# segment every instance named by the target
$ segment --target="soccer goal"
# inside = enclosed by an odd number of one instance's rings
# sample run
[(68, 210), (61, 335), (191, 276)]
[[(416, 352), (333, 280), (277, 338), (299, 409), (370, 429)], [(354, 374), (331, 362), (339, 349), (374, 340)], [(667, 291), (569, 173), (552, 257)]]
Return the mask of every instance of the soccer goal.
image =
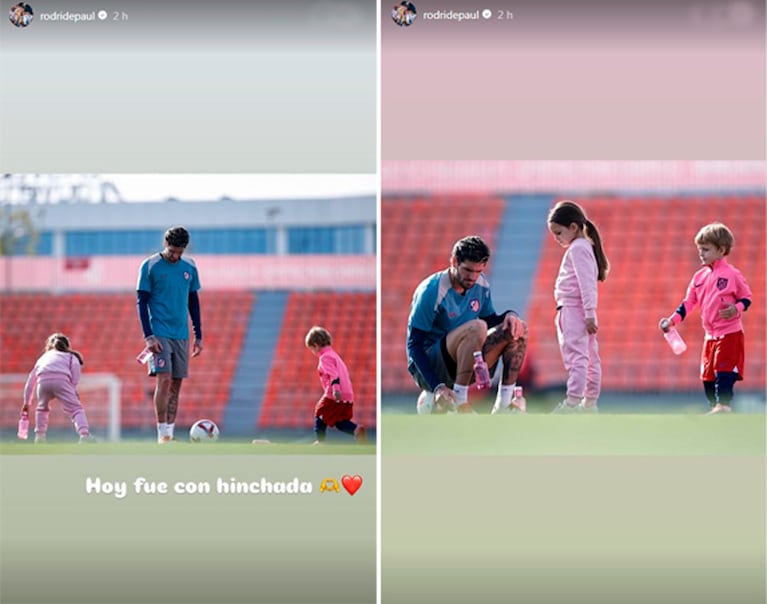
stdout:
[[(108, 373), (87, 374), (83, 373), (77, 391), (85, 409), (92, 432), (98, 437), (106, 436), (107, 441), (116, 442), (121, 439), (121, 382), (116, 375)], [(7, 428), (15, 427), (19, 418), (19, 413), (23, 400), (23, 392), (28, 374), (1, 374), (0, 379), (0, 427)], [(71, 423), (61, 409), (60, 405), (54, 400), (51, 406), (49, 429), (72, 429)], [(30, 432), (34, 425), (34, 405), (37, 399), (33, 399), (33, 405), (30, 409)]]

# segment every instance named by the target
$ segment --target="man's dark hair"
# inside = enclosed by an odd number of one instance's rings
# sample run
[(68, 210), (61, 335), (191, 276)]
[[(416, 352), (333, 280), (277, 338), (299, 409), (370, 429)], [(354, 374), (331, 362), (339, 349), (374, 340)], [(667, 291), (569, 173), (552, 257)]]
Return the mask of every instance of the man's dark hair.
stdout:
[(475, 235), (465, 237), (457, 241), (453, 246), (452, 255), (455, 256), (457, 263), (459, 264), (465, 261), (481, 263), (489, 261), (490, 253), (489, 248), (481, 237)]
[(188, 231), (183, 226), (176, 226), (168, 229), (165, 233), (165, 240), (168, 245), (175, 247), (186, 248), (190, 239)]

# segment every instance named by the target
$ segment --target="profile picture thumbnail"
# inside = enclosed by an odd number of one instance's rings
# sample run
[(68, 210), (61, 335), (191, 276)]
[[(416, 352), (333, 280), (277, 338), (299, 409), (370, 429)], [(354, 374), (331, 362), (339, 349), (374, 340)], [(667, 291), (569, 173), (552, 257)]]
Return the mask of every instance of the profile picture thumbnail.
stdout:
[(415, 20), (417, 16), (416, 8), (414, 4), (406, 0), (404, 0), (399, 3), (394, 5), (392, 9), (392, 19), (398, 26), (405, 27), (409, 27)]
[(12, 24), (17, 27), (27, 27), (32, 22), (34, 15), (32, 7), (27, 3), (19, 2), (11, 7), (9, 14), (9, 19)]

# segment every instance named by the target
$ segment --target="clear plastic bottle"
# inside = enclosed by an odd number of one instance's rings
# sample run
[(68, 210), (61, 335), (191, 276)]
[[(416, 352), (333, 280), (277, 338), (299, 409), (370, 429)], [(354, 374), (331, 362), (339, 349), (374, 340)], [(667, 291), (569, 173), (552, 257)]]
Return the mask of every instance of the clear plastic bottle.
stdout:
[(687, 347), (682, 337), (676, 329), (671, 324), (668, 320), (665, 320), (662, 325), (664, 331), (663, 335), (669, 345), (674, 353), (674, 354), (679, 355), (686, 351)]
[(146, 364), (149, 360), (153, 354), (150, 348), (147, 346), (142, 350), (136, 358), (137, 362), (141, 364)]
[(477, 351), (473, 353), (474, 359), (474, 368), (475, 382), (478, 389), (489, 389), (491, 385), (491, 380), (488, 366), (484, 360), (481, 351)]
[(29, 435), (29, 415), (27, 411), (22, 411), (20, 419), (18, 423), (18, 430), (17, 435), (20, 440), (27, 440)]

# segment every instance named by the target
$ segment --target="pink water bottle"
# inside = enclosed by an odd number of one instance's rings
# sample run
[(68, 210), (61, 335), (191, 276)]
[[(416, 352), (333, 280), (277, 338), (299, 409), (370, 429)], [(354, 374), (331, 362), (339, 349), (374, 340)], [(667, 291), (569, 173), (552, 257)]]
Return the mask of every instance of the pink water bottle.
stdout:
[(672, 326), (668, 320), (666, 320), (662, 323), (662, 327), (664, 330), (664, 337), (671, 348), (675, 355), (680, 355), (687, 350), (686, 344), (677, 330)]
[(141, 364), (146, 364), (149, 360), (153, 354), (150, 348), (147, 345), (136, 358), (137, 362)]
[(474, 359), (474, 368), (475, 382), (478, 389), (489, 389), (491, 385), (491, 379), (489, 373), (489, 369), (483, 358), (481, 350), (473, 353)]
[(18, 430), (17, 435), (20, 440), (27, 440), (29, 433), (29, 418), (28, 411), (22, 411), (20, 419), (18, 423)]

